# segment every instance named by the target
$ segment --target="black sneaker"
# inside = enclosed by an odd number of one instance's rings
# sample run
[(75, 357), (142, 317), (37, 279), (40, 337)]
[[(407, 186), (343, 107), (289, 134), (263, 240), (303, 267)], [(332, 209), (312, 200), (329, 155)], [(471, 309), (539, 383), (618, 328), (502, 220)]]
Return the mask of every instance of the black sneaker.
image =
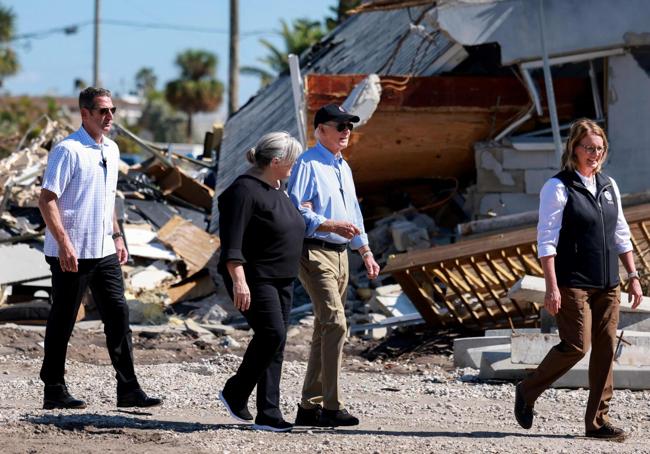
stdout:
[(66, 385), (45, 385), (44, 392), (43, 409), (49, 410), (54, 409), (82, 409), (86, 408), (86, 402), (82, 400), (74, 398), (68, 391)]
[(532, 427), (534, 415), (533, 407), (526, 404), (523, 398), (521, 391), (521, 383), (516, 385), (515, 392), (515, 399), (514, 414), (517, 421), (521, 427), (525, 429), (529, 429)]
[(332, 410), (322, 409), (318, 421), (318, 426), (326, 427), (349, 426), (354, 426), (359, 424), (359, 419), (351, 415), (348, 411), (344, 409), (338, 410)]
[(311, 409), (307, 409), (303, 408), (299, 403), (298, 405), (298, 409), (294, 425), (297, 426), (318, 426), (318, 422), (322, 407), (319, 405)]
[(626, 434), (624, 430), (616, 427), (607, 422), (597, 430), (586, 431), (586, 437), (594, 438), (605, 439), (613, 441), (622, 441), (626, 438)]
[(158, 406), (162, 404), (162, 399), (148, 396), (142, 389), (136, 389), (128, 392), (119, 394), (117, 398), (117, 407), (134, 407), (145, 408)]
[(226, 408), (231, 417), (240, 422), (247, 423), (253, 420), (253, 416), (248, 409), (246, 402), (242, 405), (236, 404), (231, 399), (230, 401), (224, 396), (224, 392), (222, 390), (219, 394), (219, 398)]
[(256, 423), (252, 425), (252, 429), (256, 430), (276, 432), (288, 432), (292, 430), (294, 426), (290, 423), (282, 419), (278, 420), (269, 420), (263, 419), (258, 417), (255, 422)]

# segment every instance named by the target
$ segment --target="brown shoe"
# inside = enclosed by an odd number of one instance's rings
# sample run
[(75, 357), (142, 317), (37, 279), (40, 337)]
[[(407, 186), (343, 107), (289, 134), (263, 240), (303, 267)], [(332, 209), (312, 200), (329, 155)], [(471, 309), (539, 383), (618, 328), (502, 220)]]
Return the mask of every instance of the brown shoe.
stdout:
[(533, 406), (530, 406), (525, 403), (521, 390), (521, 383), (516, 385), (515, 392), (515, 399), (514, 414), (517, 421), (522, 428), (526, 429), (530, 429), (532, 426), (534, 417), (534, 413)]
[(622, 441), (626, 438), (626, 434), (624, 430), (616, 427), (607, 422), (597, 430), (586, 431), (586, 437), (594, 438), (605, 439), (613, 441)]

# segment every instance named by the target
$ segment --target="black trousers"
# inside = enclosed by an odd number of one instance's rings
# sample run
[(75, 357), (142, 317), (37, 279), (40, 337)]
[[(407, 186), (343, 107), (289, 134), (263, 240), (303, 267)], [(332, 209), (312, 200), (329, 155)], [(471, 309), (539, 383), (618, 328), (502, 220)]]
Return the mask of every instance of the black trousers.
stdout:
[[(282, 416), (279, 406), (280, 394), (280, 384), (284, 350), (287, 330), (292, 303), (294, 278), (287, 279), (275, 279), (248, 283), (251, 294), (251, 302), (249, 310), (242, 312), (254, 332), (240, 365), (235, 375), (228, 380), (224, 388), (224, 394), (230, 395), (237, 402), (243, 403), (247, 401), (253, 390), (257, 385), (257, 419), (269, 420), (281, 420)], [(229, 295), (233, 298), (231, 277), (224, 272), (224, 279)]]
[(78, 272), (62, 272), (57, 257), (45, 257), (52, 271), (52, 293), (53, 301), (46, 328), (44, 347), (44, 358), (40, 376), (45, 385), (65, 384), (64, 376), (67, 347), (71, 335), (82, 298), (89, 286), (103, 322), (107, 347), (112, 364), (116, 372), (118, 394), (125, 393), (139, 388), (133, 364), (131, 330), (129, 324), (128, 308), (124, 294), (124, 285), (121, 268), (116, 253), (101, 259), (78, 259)]

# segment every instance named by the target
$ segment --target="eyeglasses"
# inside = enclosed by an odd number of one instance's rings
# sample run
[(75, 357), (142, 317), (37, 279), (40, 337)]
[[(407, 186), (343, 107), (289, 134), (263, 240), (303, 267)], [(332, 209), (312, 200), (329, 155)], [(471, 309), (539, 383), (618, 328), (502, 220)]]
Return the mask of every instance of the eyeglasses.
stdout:
[(109, 113), (109, 110), (111, 114), (115, 114), (117, 109), (116, 107), (110, 107), (112, 108), (104, 107), (102, 108), (93, 108), (92, 110), (98, 111), (103, 117)]
[(597, 147), (581, 144), (577, 144), (580, 146), (586, 151), (591, 154), (600, 154), (604, 152), (606, 147), (602, 146), (595, 146)]
[(352, 131), (354, 127), (353, 123), (348, 122), (346, 123), (334, 123), (336, 124), (329, 123), (325, 123), (325, 124), (330, 126), (335, 127), (338, 132), (342, 132), (346, 130)]

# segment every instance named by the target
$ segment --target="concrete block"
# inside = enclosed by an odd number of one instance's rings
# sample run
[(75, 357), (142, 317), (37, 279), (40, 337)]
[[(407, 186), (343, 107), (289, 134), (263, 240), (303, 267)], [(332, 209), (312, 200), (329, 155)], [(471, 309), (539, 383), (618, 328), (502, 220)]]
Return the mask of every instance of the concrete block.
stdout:
[(431, 246), (428, 233), (426, 229), (422, 228), (411, 222), (407, 221), (399, 221), (391, 224), (391, 233), (395, 247), (399, 252), (428, 248)]
[[(517, 381), (521, 380), (534, 370), (535, 366), (520, 364), (513, 364), (509, 357), (504, 357), (504, 352), (490, 352), (483, 355), (478, 379), (489, 380), (510, 380)], [(650, 388), (650, 367), (646, 366), (639, 367), (635, 366), (619, 365), (614, 363), (614, 381), (616, 389), (645, 390)], [(588, 367), (577, 365), (550, 386), (554, 388), (588, 388), (589, 384), (588, 373)]]
[(479, 210), (480, 214), (486, 215), (490, 212), (499, 215), (515, 214), (538, 209), (539, 201), (538, 195), (519, 193), (490, 193), (485, 195), (480, 199)]
[(482, 353), (491, 347), (497, 346), (502, 350), (502, 346), (510, 344), (510, 336), (492, 336), (490, 337), (476, 337), (460, 338), (454, 339), (454, 365), (457, 367), (471, 367), (477, 369), (480, 367)]
[(510, 357), (510, 352), (506, 351), (493, 351), (485, 352), (481, 357), (481, 363), (478, 378), (482, 380), (521, 380), (534, 370), (536, 366), (517, 364), (512, 363)]
[[(545, 282), (544, 278), (535, 276), (525, 275), (510, 288), (508, 294), (510, 298), (542, 304), (544, 303), (545, 287)], [(620, 309), (621, 313), (625, 312), (634, 313), (643, 313), (647, 314), (640, 319), (645, 319), (650, 313), (650, 297), (644, 296), (642, 302), (636, 310), (631, 309), (631, 304), (628, 300), (628, 294), (625, 292), (621, 292), (621, 296)]]
[(525, 193), (530, 194), (539, 194), (542, 187), (546, 181), (559, 172), (555, 169), (528, 169), (524, 171)]
[[(525, 172), (522, 170), (504, 171), (496, 173), (492, 170), (477, 168), (477, 182), (476, 186), (478, 191), (487, 193), (494, 192), (520, 193), (525, 191)], [(503, 177), (508, 174), (508, 179)]]
[[(561, 342), (558, 334), (524, 334), (520, 335), (512, 336), (511, 347), (511, 359), (514, 364), (523, 364), (536, 365), (540, 364), (550, 349)], [(616, 357), (616, 363), (620, 365), (641, 366), (650, 366), (650, 333), (626, 331), (622, 334), (624, 342), (619, 342)], [(578, 364), (583, 366), (588, 367), (591, 350)], [(617, 336), (620, 336), (621, 331), (617, 331)]]
[(524, 169), (558, 169), (558, 164), (556, 161), (554, 150), (546, 151), (531, 151), (517, 150), (513, 148), (503, 148), (502, 153), (503, 158), (502, 161), (503, 168), (507, 170)]
[(501, 149), (483, 144), (477, 144), (475, 147), (475, 160), (477, 172), (477, 190), (481, 192), (524, 192), (524, 176), (522, 170), (515, 173), (504, 170), (501, 163), (502, 159)]
[[(560, 343), (560, 339), (558, 334), (553, 334), (542, 333), (538, 334), (530, 334), (512, 335), (511, 360), (513, 364), (539, 365), (552, 347)], [(588, 364), (589, 353), (577, 364)]]
[[(495, 329), (485, 330), (484, 337), (498, 336), (506, 336), (510, 337), (512, 334), (512, 329)], [(517, 334), (524, 334), (522, 333), (531, 334), (536, 334), (541, 332), (541, 328), (517, 328), (516, 331)]]

